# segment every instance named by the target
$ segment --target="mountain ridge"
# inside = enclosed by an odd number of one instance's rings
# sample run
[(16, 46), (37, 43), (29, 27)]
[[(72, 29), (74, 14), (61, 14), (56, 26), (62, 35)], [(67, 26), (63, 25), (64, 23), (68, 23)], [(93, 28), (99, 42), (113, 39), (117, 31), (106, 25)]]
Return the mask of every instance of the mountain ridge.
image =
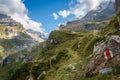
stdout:
[[(115, 13), (114, 6), (114, 2), (111, 1), (106, 3), (104, 2), (104, 5), (108, 4), (107, 5), (107, 6), (104, 10), (103, 8), (101, 12), (100, 9), (93, 10), (87, 13), (82, 19), (78, 20), (70, 21), (66, 23), (66, 25), (61, 24), (59, 27), (60, 30), (77, 31), (82, 30), (99, 30), (103, 28), (104, 26), (108, 24), (110, 19), (113, 17), (114, 17)], [(99, 4), (102, 5), (103, 3)]]
[(46, 41), (40, 37), (42, 37), (42, 36), (40, 32), (37, 32), (37, 34), (40, 33), (38, 37), (35, 35), (34, 36), (35, 32), (33, 30), (33, 34), (32, 32), (30, 36), (29, 32), (28, 34), (22, 24), (12, 19), (11, 17), (4, 14), (0, 14), (0, 46), (1, 48), (0, 53), (1, 51), (0, 56), (0, 64), (1, 64), (3, 60), (4, 62), (4, 58), (5, 60), (8, 56), (14, 54), (12, 53), (16, 53), (23, 50), (31, 47), (36, 46), (40, 43)]

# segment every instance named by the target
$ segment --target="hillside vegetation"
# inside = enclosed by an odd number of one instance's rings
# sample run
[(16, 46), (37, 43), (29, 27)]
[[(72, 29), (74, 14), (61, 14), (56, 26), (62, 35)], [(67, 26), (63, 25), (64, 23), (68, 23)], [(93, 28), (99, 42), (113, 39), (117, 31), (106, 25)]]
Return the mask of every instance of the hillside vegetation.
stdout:
[[(0, 69), (0, 79), (3, 80), (115, 80), (117, 76), (118, 78), (119, 76), (120, 70), (120, 66), (116, 66), (111, 74), (98, 74), (87, 77), (84, 77), (85, 68), (88, 63), (91, 59), (94, 54), (93, 52), (94, 46), (97, 43), (99, 43), (107, 41), (106, 36), (115, 35), (120, 35), (120, 33), (115, 26), (117, 25), (117, 19), (115, 16), (115, 18), (111, 20), (111, 21), (106, 27), (99, 31), (98, 30), (94, 30), (88, 31), (90, 30), (82, 31), (76, 31), (78, 32), (72, 31), (61, 31), (57, 30), (52, 32), (51, 33), (47, 41), (43, 43), (38, 45), (37, 47), (33, 47), (32, 51), (26, 50), (21, 51), (12, 55), (8, 58), (10, 63), (9, 64), (5, 64), (3, 68), (2, 66)], [(24, 61), (26, 60), (25, 58), (19, 59), (20, 60), (16, 61), (16, 56), (22, 54), (27, 55), (33, 59), (29, 61)], [(1, 50), (3, 50), (2, 48), (1, 46)]]

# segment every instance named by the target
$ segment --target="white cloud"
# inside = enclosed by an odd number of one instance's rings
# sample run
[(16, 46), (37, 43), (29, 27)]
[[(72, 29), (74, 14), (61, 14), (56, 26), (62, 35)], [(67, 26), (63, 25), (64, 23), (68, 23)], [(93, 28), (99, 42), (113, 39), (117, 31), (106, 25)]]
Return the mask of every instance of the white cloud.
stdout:
[(70, 6), (71, 13), (75, 15), (76, 18), (80, 18), (86, 15), (86, 13), (90, 11), (91, 10), (97, 9), (95, 8), (99, 5), (99, 1), (101, 0), (77, 0), (77, 4), (73, 6)]
[(70, 11), (65, 10), (61, 11), (63, 10), (58, 11), (60, 12), (54, 13), (52, 15), (56, 21), (61, 15), (63, 18), (69, 17), (68, 16), (70, 15)]
[(52, 14), (55, 20), (56, 20), (60, 17), (55, 13)]
[(59, 16), (63, 16), (61, 17), (65, 18), (72, 14), (73, 16), (74, 14), (75, 18), (81, 18), (86, 15), (89, 11), (94, 10), (96, 10), (98, 6), (99, 6), (101, 2), (106, 1), (111, 1), (109, 0), (71, 0), (69, 4), (67, 5), (69, 5), (69, 9), (67, 10), (62, 10), (64, 11), (61, 10), (55, 13), (53, 13), (54, 18), (55, 20), (59, 18)]
[(59, 11), (59, 15), (63, 17), (64, 18), (65, 18), (70, 15), (70, 11), (64, 10), (63, 11)]
[(28, 29), (32, 29), (33, 30), (38, 31), (44, 34), (44, 32), (42, 28), (41, 29), (42, 23), (34, 21), (28, 17), (28, 11), (26, 7), (23, 2), (25, 0), (0, 0), (0, 13), (2, 13), (10, 16), (15, 20), (23, 24), (24, 28)]
[[(70, 9), (71, 14), (75, 15), (76, 18), (81, 18), (86, 15), (89, 11), (94, 10), (99, 6), (101, 2), (106, 1), (111, 1), (109, 0), (71, 0), (70, 5), (69, 3)], [(114, 0), (112, 0), (112, 1), (113, 1)]]

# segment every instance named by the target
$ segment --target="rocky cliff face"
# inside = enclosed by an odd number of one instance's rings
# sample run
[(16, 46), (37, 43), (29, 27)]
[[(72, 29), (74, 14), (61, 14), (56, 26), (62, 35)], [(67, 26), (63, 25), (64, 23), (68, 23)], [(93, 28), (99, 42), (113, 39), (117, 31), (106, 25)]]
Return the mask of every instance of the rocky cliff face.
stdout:
[(19, 32), (23, 32), (24, 30), (23, 25), (20, 23), (12, 19), (11, 17), (4, 14), (0, 14), (0, 39), (4, 39), (2, 38), (6, 39), (10, 39), (15, 36), (17, 36)]
[(97, 9), (95, 10), (93, 10), (87, 13), (87, 15), (82, 18), (81, 21), (86, 21), (84, 22), (89, 21), (100, 21), (108, 19), (114, 16), (115, 15), (114, 2), (110, 1), (111, 2), (106, 1), (106, 2), (101, 3)]
[[(13, 37), (18, 35), (18, 33), (22, 33), (20, 32), (26, 33), (34, 39), (39, 42), (43, 42), (44, 41), (41, 37), (45, 36), (43, 35), (39, 32), (31, 30), (30, 29), (26, 30), (24, 29), (22, 24), (12, 19), (11, 17), (4, 14), (0, 14), (0, 35), (1, 37), (0, 38), (11, 39)], [(33, 37), (34, 36), (36, 37)]]
[(11, 17), (4, 14), (0, 14), (0, 25), (13, 26), (11, 27), (16, 26), (22, 26), (22, 24), (12, 19)]
[(120, 0), (115, 0), (115, 5), (117, 15), (119, 12), (120, 14)]
[[(0, 52), (0, 63), (1, 65), (3, 61), (4, 63), (4, 60), (12, 54), (23, 50), (34, 46), (37, 46), (39, 43), (45, 41), (40, 37), (42, 36), (40, 32), (38, 32), (32, 31), (30, 35), (30, 31), (29, 33), (24, 29), (22, 24), (14, 20), (9, 16), (2, 14), (0, 14), (0, 49), (1, 47)], [(36, 34), (38, 35), (39, 33), (39, 36), (36, 36)]]
[(77, 31), (82, 30), (99, 30), (109, 23), (109, 19), (110, 19), (115, 15), (114, 2), (110, 2), (112, 1), (108, 2), (105, 2), (100, 4), (98, 8), (99, 9), (93, 10), (91, 11), (86, 14), (86, 16), (85, 16), (80, 20), (76, 20), (67, 22), (66, 25), (60, 25), (59, 29), (60, 27), (60, 30)]

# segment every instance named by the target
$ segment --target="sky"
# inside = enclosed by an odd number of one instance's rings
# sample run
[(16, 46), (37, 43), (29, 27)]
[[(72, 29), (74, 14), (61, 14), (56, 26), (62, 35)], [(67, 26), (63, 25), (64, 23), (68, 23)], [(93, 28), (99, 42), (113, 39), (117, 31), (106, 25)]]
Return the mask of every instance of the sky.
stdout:
[[(44, 28), (45, 32), (49, 33), (48, 34), (53, 30), (58, 29), (58, 25), (62, 23), (64, 23), (72, 19), (73, 17), (73, 15), (69, 15), (70, 13), (69, 11), (68, 13), (65, 11), (69, 9), (69, 5), (67, 4), (69, 4), (71, 0), (34, 0), (36, 1), (30, 0), (25, 0), (24, 2), (29, 11), (28, 14), (30, 18), (38, 22), (41, 22), (42, 24), (42, 28)], [(61, 17), (59, 14), (59, 13), (62, 15)]]
[(61, 23), (65, 23), (74, 19), (79, 19), (86, 15), (89, 11), (97, 9), (97, 8), (101, 2), (106, 1), (110, 1), (108, 0), (0, 0), (0, 13), (6, 14), (10, 16), (17, 21), (23, 24), (24, 28), (26, 29), (30, 29), (41, 32), (41, 33), (46, 35), (50, 33), (52, 31), (58, 29), (58, 27)]

